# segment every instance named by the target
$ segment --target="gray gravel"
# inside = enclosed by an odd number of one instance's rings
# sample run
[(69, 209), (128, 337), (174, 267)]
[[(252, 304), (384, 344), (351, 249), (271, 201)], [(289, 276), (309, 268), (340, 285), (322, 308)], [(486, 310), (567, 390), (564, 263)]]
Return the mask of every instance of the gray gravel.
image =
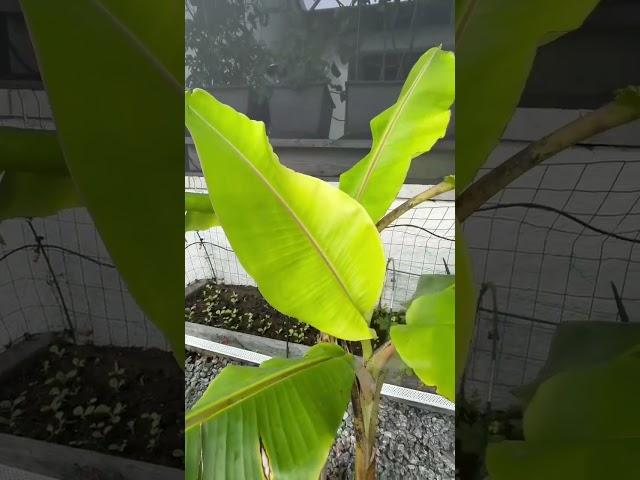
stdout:
[[(378, 476), (380, 480), (442, 480), (455, 479), (454, 438), (454, 416), (429, 411), (393, 401), (383, 400), (380, 411), (380, 427), (378, 437)], [(185, 396), (186, 408), (189, 409), (202, 394), (210, 381), (224, 366), (234, 362), (222, 357), (203, 357), (192, 353), (187, 356), (185, 370)], [(327, 480), (353, 480), (354, 444), (355, 440), (349, 406), (348, 416), (339, 428), (337, 437), (328, 463)]]

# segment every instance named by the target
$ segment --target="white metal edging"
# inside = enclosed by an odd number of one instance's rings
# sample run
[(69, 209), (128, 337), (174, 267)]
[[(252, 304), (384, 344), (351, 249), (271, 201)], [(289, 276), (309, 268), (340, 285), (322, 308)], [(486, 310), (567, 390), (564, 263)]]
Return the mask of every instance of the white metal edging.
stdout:
[[(382, 395), (396, 400), (410, 403), (420, 406), (426, 406), (438, 409), (451, 414), (455, 413), (455, 405), (454, 403), (439, 395), (390, 384), (384, 383), (381, 391)], [(231, 346), (189, 335), (185, 335), (185, 346), (190, 347), (228, 357), (245, 362), (259, 364), (271, 358), (270, 356)]]

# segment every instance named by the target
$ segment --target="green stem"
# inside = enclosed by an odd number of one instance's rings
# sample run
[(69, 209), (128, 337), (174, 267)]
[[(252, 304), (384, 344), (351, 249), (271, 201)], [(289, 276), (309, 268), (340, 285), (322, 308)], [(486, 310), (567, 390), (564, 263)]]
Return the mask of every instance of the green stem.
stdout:
[(403, 214), (420, 204), (435, 197), (436, 196), (454, 189), (454, 185), (448, 181), (444, 181), (432, 187), (409, 199), (384, 216), (376, 225), (378, 231), (382, 231)]

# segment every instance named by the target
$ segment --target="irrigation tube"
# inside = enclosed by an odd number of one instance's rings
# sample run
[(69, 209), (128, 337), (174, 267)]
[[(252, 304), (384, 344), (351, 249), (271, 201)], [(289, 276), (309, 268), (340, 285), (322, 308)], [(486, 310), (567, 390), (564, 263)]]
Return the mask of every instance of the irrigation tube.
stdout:
[[(395, 385), (384, 383), (381, 392), (383, 396), (399, 401), (412, 404), (423, 408), (427, 407), (444, 413), (455, 414), (455, 404), (443, 397), (438, 395)], [(271, 358), (270, 356), (231, 346), (189, 335), (185, 335), (185, 346), (246, 362), (255, 364), (259, 364)]]

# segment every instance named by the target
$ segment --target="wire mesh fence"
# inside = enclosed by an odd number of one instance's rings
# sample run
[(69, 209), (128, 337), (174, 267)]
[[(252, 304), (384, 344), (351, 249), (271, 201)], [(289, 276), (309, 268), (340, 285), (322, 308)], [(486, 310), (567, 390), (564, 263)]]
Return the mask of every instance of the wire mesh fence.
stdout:
[[(403, 215), (390, 227), (381, 234), (387, 260), (385, 285), (381, 299), (381, 305), (392, 309), (402, 309), (414, 292), (420, 276), (425, 274), (455, 272), (455, 240), (454, 207), (453, 201), (434, 201), (423, 205)], [(239, 262), (221, 227), (215, 227), (203, 232), (188, 232), (185, 241), (185, 286), (199, 279), (214, 279), (222, 283), (236, 285), (256, 285), (254, 281)], [(206, 191), (206, 186), (202, 177), (188, 175), (185, 179), (185, 188), (189, 191)], [(391, 208), (395, 207), (407, 197), (424, 188), (424, 185), (405, 186)]]
[[(0, 225), (0, 352), (27, 336), (39, 333), (68, 331), (78, 342), (102, 345), (153, 347), (168, 350), (169, 346), (162, 335), (146, 317), (133, 299), (115, 267), (86, 208), (67, 209), (45, 218), (4, 220)], [(7, 127), (54, 130), (55, 126), (45, 92), (41, 90), (0, 90), (0, 126)]]
[[(514, 403), (513, 389), (534, 379), (546, 361), (552, 337), (559, 323), (571, 321), (621, 321), (621, 312), (632, 320), (640, 316), (640, 189), (638, 185), (640, 166), (637, 162), (638, 148), (600, 147), (579, 146), (532, 170), (500, 193), (465, 222), (465, 236), (470, 248), (478, 285), (495, 287), (496, 304), (488, 294), (481, 299), (476, 324), (477, 332), (466, 374), (466, 391), (477, 393), (485, 399), (493, 382), (493, 404), (500, 408)], [(497, 360), (494, 367), (491, 360), (494, 352)], [(495, 378), (491, 380), (491, 369), (495, 368)], [(494, 314), (497, 319), (497, 333), (494, 323)]]

